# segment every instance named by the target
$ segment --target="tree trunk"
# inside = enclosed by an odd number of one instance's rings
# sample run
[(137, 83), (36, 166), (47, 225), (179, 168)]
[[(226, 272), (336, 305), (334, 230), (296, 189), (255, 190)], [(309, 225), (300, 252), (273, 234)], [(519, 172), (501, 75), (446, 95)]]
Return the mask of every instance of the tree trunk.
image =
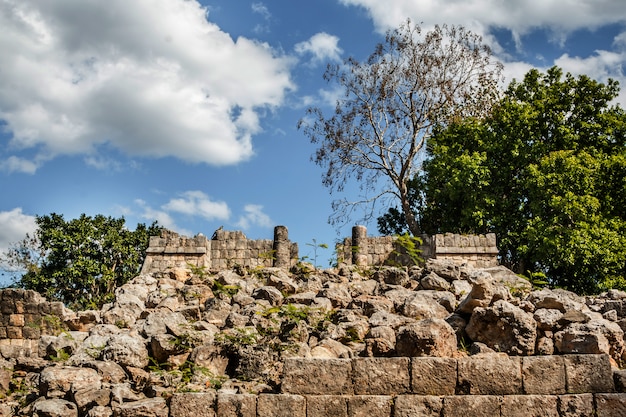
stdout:
[(402, 183), (400, 191), (401, 199), (401, 204), (404, 215), (405, 220), (410, 232), (414, 236), (418, 236), (422, 234), (422, 232), (415, 215), (410, 205), (408, 197), (408, 191), (406, 183)]

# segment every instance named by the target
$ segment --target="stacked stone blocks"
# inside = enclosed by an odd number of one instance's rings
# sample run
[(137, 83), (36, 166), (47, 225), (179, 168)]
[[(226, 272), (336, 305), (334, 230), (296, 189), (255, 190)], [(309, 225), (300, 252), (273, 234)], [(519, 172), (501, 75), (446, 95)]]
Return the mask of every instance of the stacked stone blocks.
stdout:
[[(495, 234), (477, 235), (465, 235), (446, 233), (432, 236), (424, 235), (420, 237), (422, 243), (419, 247), (421, 257), (425, 259), (439, 259), (450, 260), (461, 263), (466, 263), (470, 266), (478, 268), (496, 266), (498, 252)], [(337, 250), (342, 261), (350, 264), (367, 266), (389, 264), (412, 265), (406, 249), (400, 243), (396, 236), (367, 237), (367, 229), (363, 226), (355, 226), (352, 231), (352, 237), (344, 239), (343, 243), (337, 246)]]
[(626, 394), (615, 392), (609, 358), (605, 355), (577, 355), (521, 357), (509, 357), (505, 355), (489, 354), (463, 358), (405, 357), (383, 358), (323, 359), (292, 358), (285, 361), (281, 394), (179, 393), (172, 398), (170, 415), (177, 417), (195, 417), (201, 409), (203, 416), (224, 417), (410, 417), (422, 416), (443, 417), (462, 416), (466, 417), (481, 416), (516, 417), (541, 416), (555, 417), (586, 416), (626, 416)]
[(40, 337), (44, 335), (56, 335), (62, 330), (61, 323), (66, 310), (62, 302), (49, 302), (36, 291), (6, 288), (0, 291), (0, 353), (5, 357), (34, 356), (38, 355), (38, 346)]

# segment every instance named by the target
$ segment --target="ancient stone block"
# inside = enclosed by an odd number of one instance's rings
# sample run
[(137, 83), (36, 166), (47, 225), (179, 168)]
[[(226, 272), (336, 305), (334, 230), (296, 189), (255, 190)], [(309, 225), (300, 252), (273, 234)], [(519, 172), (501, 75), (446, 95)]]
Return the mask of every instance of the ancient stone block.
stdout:
[(456, 389), (457, 377), (457, 360), (452, 358), (421, 357), (421, 358), (411, 358), (411, 392), (415, 394), (424, 395), (454, 395)]
[(23, 337), (22, 327), (8, 326), (7, 328), (6, 326), (7, 333), (7, 337), (10, 339), (22, 339)]
[(255, 395), (247, 394), (220, 394), (217, 395), (217, 415), (221, 417), (256, 417), (257, 413), (257, 398)]
[(347, 396), (342, 396), (323, 395), (319, 396), (306, 396), (307, 409), (306, 412), (307, 417), (326, 417), (330, 416), (337, 417), (348, 417), (347, 404)]
[(393, 417), (440, 417), (443, 407), (443, 397), (435, 396), (409, 395), (401, 395), (395, 398), (394, 412)]
[(557, 405), (557, 397), (549, 395), (508, 395), (503, 397), (501, 407), (501, 417), (559, 417)]
[(393, 402), (393, 397), (381, 395), (371, 396), (354, 396), (348, 397), (348, 417), (391, 417), (391, 414)]
[(283, 417), (306, 417), (306, 398), (300, 395), (284, 394), (262, 394), (258, 396), (257, 403), (257, 415), (260, 416)]
[(313, 359), (291, 358), (285, 361), (283, 373), (282, 390), (283, 393), (320, 395), (344, 395), (353, 393), (352, 378), (352, 362), (348, 359)]
[(522, 382), (520, 361), (520, 357), (512, 357), (502, 354), (488, 354), (479, 357), (477, 356), (466, 358), (458, 359), (458, 394), (485, 395), (491, 395), (522, 394)]
[(355, 394), (362, 395), (386, 395), (403, 394), (409, 392), (410, 379), (409, 372), (410, 358), (397, 357), (395, 358), (360, 358), (354, 359), (352, 363), (353, 367), (354, 389)]
[[(169, 417), (169, 412), (165, 398), (161, 397), (156, 397), (154, 398), (147, 398), (120, 404), (115, 410), (115, 416), (120, 417), (136, 417), (140, 416), (161, 417)], [(178, 414), (172, 414), (174, 415), (179, 416)]]
[(567, 393), (577, 394), (580, 393), (610, 393), (614, 391), (614, 385), (611, 367), (608, 355), (564, 355), (564, 360), (566, 376), (566, 385)]
[(544, 394), (551, 395), (564, 394), (566, 390), (565, 367), (562, 356), (536, 356), (532, 357), (522, 357), (522, 373), (524, 392), (526, 394)]
[(170, 403), (170, 414), (177, 417), (196, 417), (198, 416), (215, 417), (216, 394), (213, 392), (205, 392), (201, 393), (177, 393), (172, 396)]
[(463, 395), (447, 396), (443, 398), (443, 410), (442, 417), (477, 417), (500, 416), (500, 408), (502, 397), (489, 395), (473, 395), (469, 396)]
[(560, 417), (591, 417), (595, 416), (594, 403), (593, 394), (575, 394), (573, 395), (562, 395), (558, 397), (558, 408)]
[(622, 393), (609, 393), (607, 394), (596, 394), (595, 397), (596, 409), (597, 417), (622, 417), (626, 415), (626, 394)]

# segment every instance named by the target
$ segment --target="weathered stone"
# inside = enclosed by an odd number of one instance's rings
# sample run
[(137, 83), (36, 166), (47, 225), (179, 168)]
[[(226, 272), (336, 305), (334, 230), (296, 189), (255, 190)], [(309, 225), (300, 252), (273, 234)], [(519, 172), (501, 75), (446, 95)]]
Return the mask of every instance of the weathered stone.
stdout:
[(564, 313), (568, 311), (587, 311), (588, 309), (582, 298), (571, 292), (561, 289), (549, 289), (545, 288), (538, 291), (534, 291), (528, 296), (528, 300), (535, 305), (536, 309), (556, 309)]
[(448, 291), (452, 290), (452, 285), (446, 280), (435, 273), (431, 272), (421, 279), (419, 288), (425, 290)]
[(326, 299), (330, 300), (333, 308), (344, 308), (348, 306), (352, 301), (352, 297), (345, 286), (338, 284), (333, 283), (329, 283), (329, 287), (323, 289), (318, 293), (318, 297), (326, 298)]
[(363, 396), (356, 396), (348, 397), (347, 403), (348, 407), (348, 417), (390, 417), (393, 403), (393, 397), (381, 395), (377, 396), (361, 395)]
[(282, 392), (293, 394), (326, 395), (338, 395), (351, 394), (354, 390), (352, 382), (352, 364), (350, 360), (346, 359), (309, 359), (291, 358), (285, 360), (283, 371)]
[(524, 390), (524, 394), (535, 394), (554, 395), (566, 393), (566, 385), (565, 366), (562, 356), (536, 356), (534, 357), (522, 357), (522, 374)]
[(111, 417), (113, 414), (112, 408), (107, 406), (95, 406), (91, 408), (90, 408), (88, 412), (85, 414), (85, 417)]
[(369, 319), (369, 325), (373, 327), (384, 326), (388, 326), (392, 328), (396, 329), (408, 323), (415, 322), (415, 320), (410, 318), (395, 314), (390, 312), (382, 311), (374, 312)]
[(226, 374), (226, 370), (229, 361), (228, 357), (221, 347), (213, 344), (204, 344), (193, 349), (189, 357), (189, 360), (198, 366), (204, 368), (209, 372), (217, 376)]
[(212, 417), (216, 416), (215, 410), (216, 408), (216, 392), (205, 392), (203, 393), (177, 393), (173, 395), (170, 401), (170, 415), (178, 417), (195, 417), (199, 416), (206, 417)]
[(56, 399), (41, 400), (33, 404), (32, 411), (33, 411), (32, 416), (35, 417), (78, 417), (78, 410), (75, 404), (62, 399), (54, 398)]
[(347, 396), (322, 395), (320, 396), (306, 396), (307, 408), (306, 413), (307, 417), (327, 417), (331, 416), (336, 417), (347, 417), (348, 415)]
[(450, 314), (449, 311), (436, 300), (420, 291), (418, 291), (406, 298), (399, 310), (404, 316), (419, 320), (424, 319), (444, 319)]
[(407, 284), (409, 280), (409, 276), (408, 272), (404, 269), (396, 267), (384, 267), (384, 268), (377, 270), (374, 275), (374, 279), (381, 283), (386, 283), (386, 284), (403, 286)]
[(436, 274), (441, 277), (449, 281), (452, 281), (460, 278), (461, 274), (461, 269), (459, 264), (453, 261), (448, 260), (436, 259), (428, 259), (426, 262), (425, 269)]
[(258, 288), (253, 291), (252, 296), (256, 299), (267, 300), (273, 306), (281, 304), (284, 298), (280, 291), (274, 287), (270, 286), (264, 286)]
[(501, 397), (490, 395), (458, 395), (454, 396), (447, 396), (443, 398), (443, 408), (442, 417), (477, 417), (500, 416), (500, 409)]
[(626, 370), (614, 370), (613, 373), (613, 378), (616, 392), (622, 393), (626, 392)]
[(399, 395), (395, 400), (393, 417), (440, 417), (443, 409), (443, 398), (439, 396), (409, 395)]
[(495, 281), (509, 290), (510, 293), (516, 296), (522, 296), (532, 292), (532, 284), (527, 280), (521, 277), (509, 269), (502, 265), (498, 265), (491, 267), (484, 268), (481, 270), (489, 274), (490, 274)]
[(360, 295), (352, 300), (350, 307), (353, 308), (361, 309), (361, 310), (365, 316), (370, 317), (375, 313), (380, 311), (391, 312), (394, 308), (393, 302), (385, 297), (379, 296), (364, 295)]
[(83, 368), (60, 366), (56, 367), (47, 367), (41, 372), (39, 380), (39, 387), (40, 395), (50, 398), (63, 398), (70, 390), (75, 391), (79, 391), (83, 389), (101, 389), (101, 378), (97, 371), (87, 368)]
[(614, 384), (610, 361), (608, 355), (593, 355), (567, 355), (563, 357), (566, 375), (566, 385), (567, 393), (575, 394), (582, 393), (612, 393), (614, 390)]
[(314, 358), (328, 358), (326, 359), (335, 358), (350, 358), (354, 356), (350, 348), (335, 340), (329, 339), (323, 339), (318, 345), (311, 349), (311, 356)]
[(470, 314), (476, 307), (487, 307), (493, 302), (500, 300), (506, 300), (510, 297), (508, 291), (504, 286), (497, 284), (489, 274), (485, 273), (482, 275), (477, 276), (473, 283), (471, 292), (462, 300), (457, 309), (457, 312), (463, 314)]
[(111, 336), (106, 346), (101, 353), (104, 360), (111, 360), (123, 366), (128, 366), (140, 368), (146, 367), (149, 363), (148, 352), (145, 341), (140, 337), (134, 337), (129, 334), (119, 334)]
[(217, 393), (217, 416), (222, 417), (256, 417), (257, 413), (257, 398), (255, 395), (247, 394), (229, 394)]
[(494, 350), (514, 355), (530, 355), (534, 354), (537, 334), (535, 321), (532, 315), (504, 300), (498, 300), (490, 307), (478, 307), (474, 309), (468, 325), (465, 330), (470, 338), (475, 341), (479, 341), (486, 344)]
[(284, 394), (259, 394), (257, 401), (257, 415), (260, 416), (285, 417), (306, 417), (306, 398), (300, 395)]
[(557, 325), (563, 314), (560, 310), (556, 309), (551, 309), (541, 308), (534, 311), (533, 317), (537, 323), (537, 327), (541, 330), (546, 330), (550, 331), (554, 329)]
[(73, 393), (73, 399), (79, 409), (83, 412), (96, 406), (108, 406), (110, 402), (111, 396), (111, 390), (107, 388), (98, 389), (92, 388), (86, 388)]
[(503, 397), (500, 417), (559, 417), (557, 402), (557, 397), (550, 395), (507, 395)]
[(594, 408), (594, 400), (592, 394), (577, 394), (575, 395), (562, 395), (558, 396), (558, 408), (560, 417), (597, 417)]
[(624, 332), (616, 323), (601, 319), (595, 319), (585, 323), (574, 323), (568, 326), (554, 335), (555, 345), (559, 352), (564, 353), (599, 354), (609, 354), (617, 363), (621, 363), (621, 357), (625, 350), (623, 336)]
[(165, 398), (159, 397), (154, 398), (149, 398), (121, 404), (114, 408), (114, 412), (117, 417), (169, 417), (169, 412)]
[(448, 357), (453, 356), (457, 348), (457, 341), (455, 333), (451, 326), (442, 319), (426, 319), (401, 327), (398, 331), (396, 342), (396, 350), (398, 355), (411, 357), (420, 356), (427, 356)]
[(433, 358), (429, 357), (415, 358), (411, 358), (411, 392), (415, 394), (431, 396), (454, 395), (457, 381), (457, 360), (452, 358)]
[(620, 393), (609, 393), (605, 394), (599, 394), (595, 395), (597, 417), (622, 417), (626, 415), (626, 394)]
[(462, 358), (458, 360), (458, 394), (483, 395), (514, 395), (523, 393), (520, 360), (518, 357), (509, 357), (503, 354), (484, 354), (486, 355), (474, 356), (467, 358)]
[(352, 360), (354, 387), (354, 393), (357, 395), (395, 395), (408, 393), (410, 388), (409, 358), (356, 358)]

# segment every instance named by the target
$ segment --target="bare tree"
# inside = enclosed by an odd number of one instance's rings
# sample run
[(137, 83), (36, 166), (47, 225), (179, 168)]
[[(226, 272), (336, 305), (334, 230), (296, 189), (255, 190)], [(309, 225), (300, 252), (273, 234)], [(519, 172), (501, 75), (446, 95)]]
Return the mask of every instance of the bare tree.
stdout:
[[(333, 202), (333, 214), (330, 218), (331, 224), (341, 224), (347, 220), (356, 206), (366, 205), (364, 220), (369, 220), (373, 216), (376, 203), (389, 198), (399, 201), (411, 232), (416, 235), (421, 232), (418, 220), (410, 206), (408, 183), (420, 169), (419, 156), (434, 128), (460, 118), (485, 116), (498, 96), (498, 87), (501, 80), (502, 65), (493, 60), (489, 47), (483, 44), (481, 37), (459, 26), (438, 26), (424, 34), (420, 26), (408, 20), (397, 29), (387, 32), (385, 43), (379, 44), (365, 63), (349, 57), (342, 65), (329, 65), (324, 75), (326, 81), (338, 83), (344, 91), (343, 97), (337, 101), (334, 114), (326, 118), (319, 107), (308, 108), (306, 116), (297, 124), (318, 148), (312, 159), (326, 170), (322, 182), (332, 192), (342, 192), (348, 181), (355, 178), (364, 197), (358, 202), (341, 198)], [(384, 185), (379, 185), (379, 180), (384, 180)]]

